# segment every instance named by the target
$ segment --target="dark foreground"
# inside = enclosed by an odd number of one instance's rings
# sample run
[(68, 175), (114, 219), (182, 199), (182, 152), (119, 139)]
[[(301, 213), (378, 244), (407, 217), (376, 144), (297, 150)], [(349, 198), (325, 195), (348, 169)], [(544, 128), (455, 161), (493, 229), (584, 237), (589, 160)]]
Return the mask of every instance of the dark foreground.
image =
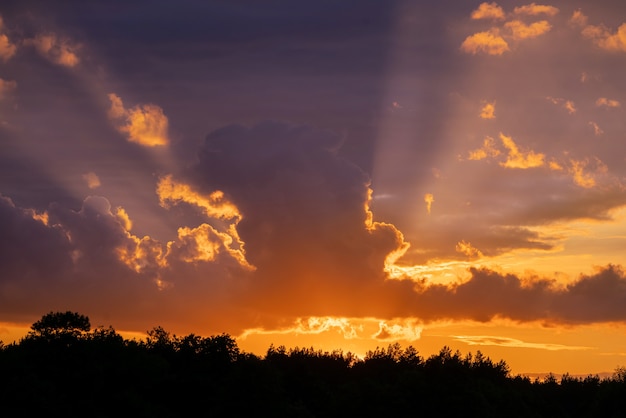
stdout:
[(222, 417), (392, 417), (624, 417), (626, 413), (626, 369), (618, 369), (611, 379), (601, 379), (596, 376), (551, 378), (541, 382), (518, 376), (512, 377), (504, 361), (495, 362), (479, 353), (464, 355), (444, 347), (439, 354), (423, 359), (412, 346), (404, 349), (397, 344), (370, 352), (362, 361), (349, 353), (318, 351), (306, 348), (270, 347), (264, 357), (241, 352), (233, 338), (225, 334), (204, 338), (192, 334), (178, 338), (157, 327), (149, 332), (145, 341), (125, 340), (111, 328), (90, 329), (88, 318), (72, 312), (47, 314), (34, 324), (29, 335), (18, 343), (0, 347), (0, 416), (91, 417), (129, 416), (134, 417)]

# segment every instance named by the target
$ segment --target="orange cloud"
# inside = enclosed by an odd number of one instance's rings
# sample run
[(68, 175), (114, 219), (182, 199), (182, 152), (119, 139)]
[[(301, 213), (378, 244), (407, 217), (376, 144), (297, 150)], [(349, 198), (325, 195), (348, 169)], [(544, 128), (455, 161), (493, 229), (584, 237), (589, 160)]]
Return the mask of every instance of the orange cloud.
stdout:
[(595, 103), (597, 107), (614, 108), (620, 107), (621, 105), (619, 101), (602, 97), (597, 99)]
[(497, 102), (493, 101), (495, 102), (489, 102), (485, 103), (481, 110), (480, 117), (480, 118), (485, 119), (495, 119), (495, 103)]
[(207, 195), (199, 193), (186, 184), (174, 181), (171, 174), (160, 179), (157, 188), (157, 193), (161, 206), (167, 208), (172, 204), (186, 203), (200, 207), (208, 218), (232, 222), (225, 226), (223, 233), (207, 224), (203, 224), (196, 228), (178, 228), (178, 243), (168, 243), (168, 253), (174, 250), (184, 254), (183, 260), (188, 261), (194, 259), (209, 261), (213, 259), (218, 250), (216, 246), (219, 241), (231, 256), (238, 261), (241, 266), (252, 268), (245, 258), (244, 242), (240, 239), (236, 226), (243, 217), (236, 206), (225, 198), (224, 193), (220, 191), (215, 191)]
[(588, 17), (587, 16), (583, 14), (581, 10), (577, 10), (575, 11), (574, 11), (570, 19), (570, 23), (574, 25), (580, 26), (582, 27), (587, 26), (588, 21)]
[(482, 258), (483, 256), (482, 252), (476, 248), (471, 245), (471, 243), (461, 240), (456, 244), (455, 249), (458, 252), (465, 255), (470, 259)]
[(468, 159), (473, 160), (480, 160), (484, 159), (488, 157), (494, 157), (498, 156), (501, 152), (495, 146), (495, 142), (493, 138), (486, 136), (483, 142), (483, 146), (480, 148), (469, 152)]
[(625, 24), (620, 25), (615, 33), (611, 33), (609, 29), (602, 25), (598, 26), (590, 25), (585, 27), (582, 32), (582, 35), (588, 39), (592, 40), (597, 46), (607, 51), (626, 52), (626, 22)]
[(589, 125), (593, 128), (595, 136), (599, 136), (603, 134), (604, 132), (599, 126), (598, 124), (590, 120)]
[[(5, 62), (9, 59), (15, 54), (17, 47), (11, 43), (7, 35), (0, 33), (0, 58)], [(0, 18), (0, 32), (3, 28), (4, 24), (1, 15)]]
[(101, 183), (99, 178), (94, 172), (90, 172), (88, 173), (87, 173), (82, 176), (85, 181), (90, 189), (95, 189), (99, 187), (100, 187)]
[(494, 2), (490, 3), (485, 2), (480, 4), (478, 8), (471, 13), (471, 18), (475, 20), (482, 19), (489, 19), (500, 20), (506, 18), (503, 9)]
[(434, 198), (433, 194), (429, 193), (428, 193), (424, 195), (424, 202), (426, 203), (427, 211), (430, 215), (431, 211), (432, 203), (434, 202)]
[(41, 55), (52, 62), (65, 67), (74, 67), (80, 63), (80, 60), (76, 54), (80, 46), (72, 44), (68, 39), (60, 39), (54, 34), (48, 34), (46, 35), (40, 35), (33, 39), (25, 41), (25, 44), (34, 46)]
[(555, 98), (549, 96), (545, 99), (556, 105), (562, 106), (562, 107), (568, 111), (568, 113), (572, 114), (576, 113), (576, 108), (574, 102), (570, 100), (566, 100), (561, 98)]
[(499, 34), (499, 32), (495, 27), (489, 31), (481, 32), (468, 36), (461, 45), (461, 50), (467, 53), (475, 54), (480, 53), (485, 53), (489, 55), (502, 55), (504, 52), (509, 51), (509, 47), (506, 41)]
[(528, 25), (518, 20), (508, 22), (503, 26), (510, 31), (512, 36), (514, 40), (519, 40), (533, 38), (537, 37), (546, 33), (551, 30), (551, 25), (545, 20), (533, 23)]
[(533, 2), (531, 4), (518, 7), (515, 7), (513, 12), (514, 14), (533, 15), (545, 14), (549, 16), (553, 16), (559, 13), (559, 9), (555, 7), (547, 5), (539, 5)]
[(242, 217), (237, 207), (225, 198), (223, 192), (216, 191), (206, 196), (193, 190), (189, 185), (175, 181), (171, 175), (167, 175), (160, 179), (157, 186), (157, 193), (161, 206), (168, 208), (171, 204), (175, 204), (183, 202), (194, 205), (202, 209), (207, 217), (227, 220), (235, 219), (238, 222)]
[(420, 339), (423, 327), (414, 321), (395, 322), (390, 324), (389, 321), (379, 321), (379, 330), (372, 337), (376, 339), (385, 340), (392, 340), (396, 341), (398, 340), (415, 341)]
[[(571, 160), (570, 162), (571, 166), (569, 170), (575, 184), (584, 188), (593, 188), (596, 184), (595, 175), (585, 170), (591, 165), (590, 160)], [(596, 173), (600, 174), (604, 174), (608, 172), (608, 167), (598, 159), (595, 159)]]
[(120, 97), (112, 93), (108, 95), (111, 105), (108, 114), (110, 119), (115, 122), (119, 132), (126, 134), (129, 141), (148, 147), (163, 146), (169, 144), (168, 131), (168, 119), (164, 114), (162, 108), (156, 105), (148, 104), (127, 109), (124, 106)]
[(116, 217), (119, 221), (126, 231), (130, 231), (132, 228), (132, 222), (128, 214), (125, 210), (125, 209), (121, 207), (117, 207), (115, 213)]
[(545, 155), (540, 153), (536, 153), (532, 151), (525, 152), (521, 152), (511, 137), (508, 137), (501, 133), (500, 134), (500, 138), (503, 144), (508, 150), (507, 160), (499, 165), (508, 168), (512, 168), (525, 169), (543, 166)]
[(498, 346), (522, 348), (527, 348), (542, 349), (550, 351), (568, 351), (589, 350), (594, 347), (580, 346), (572, 346), (559, 344), (545, 343), (533, 343), (511, 338), (498, 336), (491, 336), (477, 335), (473, 336), (465, 335), (458, 335), (453, 338), (473, 346)]

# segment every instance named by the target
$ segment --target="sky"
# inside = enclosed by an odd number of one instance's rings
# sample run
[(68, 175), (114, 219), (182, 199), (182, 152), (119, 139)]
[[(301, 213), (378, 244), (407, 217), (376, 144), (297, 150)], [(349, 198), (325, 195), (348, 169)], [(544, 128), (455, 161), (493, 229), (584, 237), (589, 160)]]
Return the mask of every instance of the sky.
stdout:
[(414, 346), (425, 357), (446, 345), (463, 353), (479, 351), (495, 359), (504, 359), (515, 373), (546, 372), (584, 374), (610, 372), (626, 363), (626, 78), (626, 3), (620, 0), (528, 2), (332, 0), (151, 1), (3, 0), (0, 6), (0, 339), (6, 343), (19, 339), (33, 322), (49, 311), (76, 311), (89, 316), (93, 325), (112, 325), (116, 330), (139, 336), (158, 325), (177, 335), (230, 333), (244, 350), (262, 355), (270, 344), (350, 351), (359, 355), (395, 342)]

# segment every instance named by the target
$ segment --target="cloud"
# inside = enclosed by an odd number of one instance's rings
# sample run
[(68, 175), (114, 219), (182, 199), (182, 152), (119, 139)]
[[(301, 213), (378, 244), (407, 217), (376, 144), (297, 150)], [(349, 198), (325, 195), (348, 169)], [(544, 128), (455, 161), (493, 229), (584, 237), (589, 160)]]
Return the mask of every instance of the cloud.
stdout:
[(561, 98), (556, 98), (549, 96), (545, 98), (552, 103), (561, 106), (568, 111), (568, 113), (572, 114), (576, 113), (576, 108), (574, 102), (570, 100), (568, 100)]
[(153, 104), (138, 105), (129, 109), (125, 108), (121, 98), (115, 94), (112, 93), (108, 95), (111, 105), (108, 113), (110, 118), (115, 124), (119, 132), (124, 133), (127, 137), (128, 141), (136, 143), (143, 146), (150, 147), (164, 146), (169, 144), (168, 131), (168, 119), (163, 112), (162, 108)]
[(621, 104), (618, 100), (610, 99), (603, 97), (597, 99), (595, 103), (597, 107), (612, 108), (616, 108), (621, 106)]
[(599, 136), (603, 134), (604, 132), (599, 126), (598, 124), (590, 120), (589, 125), (593, 128), (595, 136)]
[(546, 33), (551, 30), (551, 25), (545, 20), (533, 23), (528, 25), (518, 20), (514, 20), (509, 22), (505, 23), (504, 27), (510, 31), (511, 35), (514, 40), (518, 40), (535, 38)]
[(59, 39), (56, 34), (50, 34), (42, 34), (33, 39), (29, 39), (23, 42), (26, 45), (32, 45), (44, 57), (54, 63), (62, 66), (71, 68), (76, 66), (81, 62), (77, 54), (77, 53), (81, 46), (71, 43), (68, 39)]
[(500, 163), (500, 165), (507, 168), (522, 169), (534, 168), (543, 166), (544, 164), (545, 155), (541, 153), (536, 153), (532, 151), (522, 152), (515, 143), (512, 138), (500, 133), (500, 138), (504, 146), (504, 147), (508, 149), (507, 161)]
[[(596, 180), (594, 175), (584, 170), (592, 163), (588, 160), (572, 160), (570, 162), (571, 166), (569, 171), (572, 176), (575, 183), (576, 184), (584, 188), (591, 188), (596, 186)], [(608, 167), (599, 160), (595, 158), (594, 162), (596, 174), (606, 174), (608, 171)]]
[(496, 346), (522, 348), (529, 348), (546, 350), (551, 351), (576, 351), (593, 349), (593, 347), (585, 346), (577, 346), (548, 343), (534, 343), (512, 338), (497, 336), (473, 335), (456, 335), (455, 339), (466, 343), (472, 346)]
[(547, 5), (539, 5), (533, 2), (531, 4), (518, 7), (515, 7), (513, 13), (516, 14), (528, 15), (533, 16), (543, 14), (550, 16), (554, 16), (559, 13), (559, 9), (555, 7)]
[(501, 151), (496, 148), (494, 139), (488, 136), (483, 140), (483, 146), (480, 148), (469, 152), (468, 160), (480, 160), (485, 159), (489, 157), (491, 158), (496, 157), (501, 154)]
[(482, 258), (483, 256), (482, 252), (476, 248), (471, 245), (471, 243), (462, 240), (457, 243), (455, 248), (457, 252), (463, 254), (470, 259)]
[(503, 274), (484, 268), (480, 269), (470, 268), (471, 278), (464, 283), (450, 285), (419, 285), (417, 298), (411, 313), (426, 321), (441, 319), (467, 319), (486, 322), (496, 318), (506, 318), (521, 322), (529, 322), (540, 321), (546, 324), (573, 324), (626, 321), (626, 276), (621, 268), (609, 265), (590, 275), (582, 275), (575, 281), (563, 286), (559, 285), (553, 280), (537, 277), (530, 280), (524, 280), (513, 274)]
[(0, 15), (0, 58), (5, 62), (9, 60), (15, 53), (17, 49), (15, 45), (11, 43), (7, 35), (2, 33), (4, 27), (4, 23), (2, 18)]
[(495, 119), (495, 101), (491, 102), (486, 102), (482, 108), (479, 116), (483, 119)]
[(420, 340), (423, 327), (418, 321), (412, 320), (414, 321), (403, 321), (406, 323), (399, 323), (397, 320), (390, 324), (389, 321), (380, 321), (378, 330), (372, 337), (379, 340), (396, 341), (400, 340), (411, 341), (415, 341)]
[(87, 185), (90, 189), (95, 189), (99, 187), (100, 187), (101, 183), (99, 177), (93, 172), (88, 172), (82, 176), (85, 181)]
[(490, 3), (484, 2), (479, 5), (479, 7), (471, 13), (471, 18), (475, 20), (482, 19), (486, 19), (501, 20), (505, 18), (505, 14), (502, 8), (494, 2)]
[(617, 31), (613, 33), (606, 27), (602, 25), (598, 26), (590, 25), (586, 26), (582, 31), (582, 35), (588, 39), (592, 40), (599, 48), (609, 51), (616, 52), (626, 52), (626, 22), (618, 27)]
[(582, 27), (587, 26), (588, 21), (588, 17), (580, 10), (575, 10), (577, 11), (574, 11), (570, 19), (570, 23), (577, 26), (581, 26)]
[(428, 193), (424, 195), (424, 201), (426, 204), (426, 206), (428, 214), (432, 213), (431, 212), (432, 203), (434, 202), (434, 198), (433, 194), (429, 193)]
[(484, 53), (490, 55), (501, 55), (505, 52), (509, 51), (509, 48), (508, 44), (503, 37), (501, 37), (498, 30), (494, 28), (489, 31), (480, 32), (469, 36), (465, 39), (460, 48), (464, 52), (473, 54)]

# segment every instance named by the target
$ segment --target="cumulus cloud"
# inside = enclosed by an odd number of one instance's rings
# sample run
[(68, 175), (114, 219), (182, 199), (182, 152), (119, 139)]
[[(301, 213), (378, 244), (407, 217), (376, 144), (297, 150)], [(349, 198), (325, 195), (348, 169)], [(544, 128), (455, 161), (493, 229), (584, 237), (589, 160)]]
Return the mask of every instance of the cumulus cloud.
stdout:
[(52, 34), (42, 34), (33, 39), (29, 39), (24, 42), (27, 45), (32, 45), (43, 57), (56, 64), (67, 67), (74, 67), (80, 63), (80, 60), (77, 53), (80, 48), (80, 46), (73, 43), (67, 39), (59, 38), (56, 34), (50, 33)]
[(82, 175), (83, 178), (90, 189), (95, 189), (99, 187), (100, 187), (101, 183), (99, 177), (93, 172), (89, 172)]
[(588, 22), (588, 18), (580, 9), (575, 11), (574, 11), (571, 17), (570, 18), (570, 23), (573, 25), (582, 27), (587, 26)]
[(559, 13), (559, 9), (555, 7), (548, 5), (540, 5), (533, 2), (532, 4), (516, 7), (515, 6), (513, 13), (520, 15), (528, 15), (533, 16), (543, 14), (550, 16), (554, 16)]
[(471, 18), (476, 20), (481, 19), (486, 19), (501, 20), (505, 18), (505, 14), (502, 8), (494, 2), (490, 3), (484, 2), (479, 5), (480, 6), (471, 13)]
[(528, 25), (521, 21), (517, 20), (513, 20), (505, 23), (504, 27), (510, 31), (511, 35), (514, 40), (520, 40), (524, 39), (535, 38), (546, 33), (551, 30), (551, 25), (546, 21), (544, 20), (537, 22), (532, 23)]
[(505, 52), (509, 51), (509, 46), (505, 39), (500, 35), (499, 31), (495, 28), (488, 31), (481, 32), (468, 36), (463, 42), (461, 46), (462, 51), (473, 54), (484, 53), (490, 55), (501, 55)]
[(475, 150), (470, 151), (468, 158), (470, 160), (479, 160), (496, 157), (501, 154), (501, 151), (496, 148), (494, 139), (488, 136), (484, 138), (482, 147)]
[(544, 164), (545, 155), (541, 153), (536, 153), (532, 150), (524, 152), (520, 151), (517, 145), (512, 138), (500, 133), (500, 138), (504, 146), (508, 151), (507, 160), (499, 164), (506, 168), (525, 169), (543, 166)]
[(149, 147), (164, 146), (169, 143), (168, 132), (168, 119), (163, 112), (162, 108), (153, 104), (138, 105), (131, 108), (125, 108), (122, 99), (114, 93), (108, 95), (111, 105), (108, 113), (109, 117), (114, 123), (119, 131), (127, 136), (128, 141), (136, 143), (143, 146)]
[(491, 102), (486, 102), (482, 108), (479, 116), (483, 119), (495, 119), (495, 101)]
[(609, 51), (618, 52), (626, 52), (626, 23), (619, 26), (616, 32), (611, 32), (610, 29), (602, 25), (586, 25), (582, 31), (582, 35), (588, 39), (592, 40), (599, 48)]
[(597, 99), (595, 103), (597, 107), (612, 108), (616, 108), (621, 106), (621, 104), (618, 100), (610, 99), (603, 97)]

